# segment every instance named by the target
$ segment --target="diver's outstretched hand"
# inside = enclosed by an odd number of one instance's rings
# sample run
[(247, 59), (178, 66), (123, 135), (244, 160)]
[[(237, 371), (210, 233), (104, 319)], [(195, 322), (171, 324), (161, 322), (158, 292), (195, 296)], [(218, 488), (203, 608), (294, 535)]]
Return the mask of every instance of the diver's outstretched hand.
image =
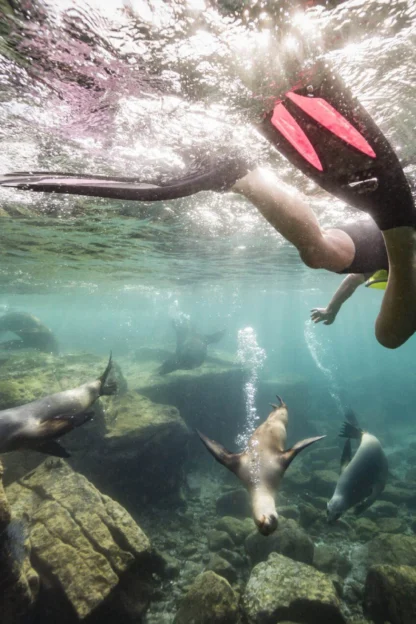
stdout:
[(327, 325), (331, 325), (335, 321), (336, 317), (336, 313), (331, 311), (326, 308), (315, 308), (311, 310), (311, 320), (315, 323), (323, 322), (323, 324)]

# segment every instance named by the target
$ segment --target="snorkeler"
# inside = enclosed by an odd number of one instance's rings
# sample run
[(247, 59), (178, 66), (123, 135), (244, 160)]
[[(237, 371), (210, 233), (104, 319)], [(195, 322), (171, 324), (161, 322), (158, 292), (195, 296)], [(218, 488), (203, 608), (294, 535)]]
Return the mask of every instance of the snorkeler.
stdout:
[(383, 269), (389, 270), (388, 282), (375, 327), (377, 340), (385, 347), (398, 348), (416, 331), (416, 257), (414, 247), (416, 213), (411, 191), (397, 156), (379, 128), (345, 86), (323, 62), (297, 77), (296, 86), (278, 98), (260, 126), (262, 132), (283, 155), (324, 189), (358, 209), (367, 212), (371, 219), (322, 231), (312, 209), (299, 194), (269, 173), (238, 158), (227, 160), (202, 174), (191, 175), (164, 185), (141, 183), (135, 179), (52, 173), (12, 173), (0, 178), (0, 185), (27, 190), (64, 193), (146, 201), (171, 199), (188, 195), (204, 190), (224, 191), (231, 190), (248, 198), (279, 233), (296, 247), (304, 263), (311, 268), (322, 268), (336, 273), (353, 274), (371, 273)]

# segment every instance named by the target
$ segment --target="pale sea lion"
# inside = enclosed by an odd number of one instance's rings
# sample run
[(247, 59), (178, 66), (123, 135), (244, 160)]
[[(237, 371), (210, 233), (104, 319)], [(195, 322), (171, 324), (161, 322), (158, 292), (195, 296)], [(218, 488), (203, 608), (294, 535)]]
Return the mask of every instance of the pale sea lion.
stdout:
[(1, 348), (6, 349), (20, 349), (31, 348), (48, 353), (58, 354), (59, 350), (57, 341), (52, 331), (44, 325), (37, 317), (25, 312), (9, 312), (0, 318), (0, 332), (10, 332), (18, 335), (18, 340), (13, 340), (1, 344)]
[(307, 439), (297, 442), (291, 449), (285, 449), (286, 439), (286, 429), (288, 422), (288, 408), (279, 396), (280, 406), (272, 405), (273, 409), (265, 422), (256, 429), (248, 441), (247, 448), (241, 453), (231, 453), (220, 444), (197, 432), (202, 441), (215, 459), (237, 475), (247, 489), (250, 496), (254, 520), (261, 534), (268, 536), (277, 529), (278, 523), (278, 516), (275, 503), (275, 496), (287, 468), (300, 451), (325, 437), (320, 436)]
[(114, 394), (117, 388), (115, 382), (108, 382), (108, 378), (112, 365), (111, 355), (108, 364), (103, 374), (97, 379), (72, 389), (50, 395), (30, 403), (21, 406), (0, 411), (0, 453), (28, 449), (60, 457), (69, 457), (69, 453), (55, 440), (91, 419), (94, 413), (90, 408), (100, 396)]
[(212, 334), (204, 335), (197, 333), (188, 319), (181, 319), (183, 320), (173, 322), (177, 341), (176, 352), (164, 362), (158, 370), (159, 374), (163, 375), (179, 369), (190, 370), (198, 367), (205, 361), (207, 354), (207, 345), (218, 342), (223, 337), (225, 330), (220, 331)]
[[(335, 491), (331, 499), (327, 504), (327, 510), (328, 522), (333, 522), (340, 518), (342, 514), (350, 508), (355, 507), (355, 513), (359, 514), (369, 508), (383, 490), (386, 484), (388, 473), (388, 462), (379, 440), (373, 435), (363, 431), (358, 425), (357, 419), (353, 413), (349, 412), (346, 416), (346, 420), (339, 435), (347, 438), (344, 447), (341, 460), (341, 474), (336, 485)], [(359, 447), (352, 458), (351, 439), (359, 440)]]

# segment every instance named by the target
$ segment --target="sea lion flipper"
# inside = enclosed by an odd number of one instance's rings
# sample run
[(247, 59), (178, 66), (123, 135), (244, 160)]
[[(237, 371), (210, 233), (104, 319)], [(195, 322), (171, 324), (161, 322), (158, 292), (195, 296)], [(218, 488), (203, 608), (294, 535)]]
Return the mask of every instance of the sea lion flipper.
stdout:
[(207, 345), (219, 342), (222, 338), (227, 330), (224, 329), (217, 332), (210, 334), (206, 334), (202, 337)]
[(285, 470), (286, 470), (295, 457), (304, 449), (316, 442), (326, 437), (326, 435), (323, 435), (302, 440), (298, 442), (291, 448), (286, 450), (281, 454), (280, 459), (283, 465)]
[(341, 428), (339, 435), (339, 437), (344, 437), (354, 439), (361, 440), (362, 434), (363, 434), (363, 430), (349, 422), (345, 421), (347, 422), (344, 422)]
[(346, 439), (341, 458), (341, 473), (347, 467), (350, 462), (352, 457), (351, 441), (350, 437)]
[(70, 453), (58, 442), (54, 440), (49, 440), (41, 444), (28, 446), (27, 448), (46, 454), (62, 458), (66, 458), (70, 457)]
[(195, 430), (203, 443), (216, 460), (223, 465), (235, 474), (239, 467), (241, 454), (232, 453), (219, 443), (215, 441), (210, 439), (199, 431)]

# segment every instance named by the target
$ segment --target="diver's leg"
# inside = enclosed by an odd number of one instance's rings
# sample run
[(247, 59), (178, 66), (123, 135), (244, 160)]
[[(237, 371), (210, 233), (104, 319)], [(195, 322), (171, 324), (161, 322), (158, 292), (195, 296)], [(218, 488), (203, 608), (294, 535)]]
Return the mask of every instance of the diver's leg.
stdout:
[(304, 263), (313, 268), (322, 268), (335, 272), (342, 271), (351, 265), (356, 251), (350, 235), (338, 229), (322, 231), (314, 212), (297, 191), (287, 186), (270, 172), (257, 168), (235, 183), (232, 190), (244, 196), (251, 201), (280, 234), (297, 248)]
[(376, 336), (378, 341), (387, 348), (396, 348), (402, 345), (416, 330), (416, 233), (413, 227), (404, 226), (382, 231), (389, 259), (389, 274), (387, 287), (376, 323)]

